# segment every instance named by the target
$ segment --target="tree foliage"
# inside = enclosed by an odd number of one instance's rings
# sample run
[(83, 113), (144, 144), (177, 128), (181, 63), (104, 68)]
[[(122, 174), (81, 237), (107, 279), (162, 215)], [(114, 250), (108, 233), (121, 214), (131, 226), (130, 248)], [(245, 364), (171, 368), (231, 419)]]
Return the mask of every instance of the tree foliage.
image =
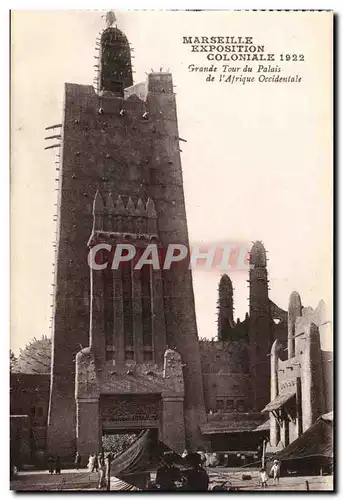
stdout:
[(10, 372), (16, 371), (15, 370), (17, 362), (17, 359), (14, 353), (10, 349)]
[(46, 374), (50, 372), (51, 362), (51, 339), (45, 336), (40, 339), (34, 339), (26, 345), (24, 349), (20, 349), (20, 352), (15, 364), (15, 372), (21, 373), (38, 374)]
[(136, 438), (136, 434), (113, 434), (109, 435), (103, 435), (103, 446), (104, 452), (111, 452), (116, 455), (127, 449)]

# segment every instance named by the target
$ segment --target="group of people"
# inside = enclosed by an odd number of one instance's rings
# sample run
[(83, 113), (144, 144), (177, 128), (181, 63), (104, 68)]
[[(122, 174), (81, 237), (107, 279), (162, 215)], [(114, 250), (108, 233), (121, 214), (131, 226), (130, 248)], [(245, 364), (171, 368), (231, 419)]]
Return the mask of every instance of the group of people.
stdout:
[(56, 473), (57, 474), (61, 474), (61, 469), (62, 465), (61, 464), (61, 460), (59, 456), (53, 457), (54, 456), (49, 456), (47, 460), (48, 464), (48, 470), (50, 474)]
[(207, 491), (209, 484), (209, 477), (207, 472), (203, 465), (203, 457), (198, 453), (190, 453), (184, 456), (185, 468), (180, 469), (174, 465), (174, 460), (172, 455), (168, 455), (164, 457), (164, 464), (157, 470), (156, 479), (156, 486), (150, 489), (157, 489), (160, 491), (187, 491), (191, 492), (200, 491)]
[[(172, 491), (187, 491), (191, 492), (202, 491), (208, 491), (209, 483), (209, 476), (204, 466), (206, 460), (206, 456), (204, 452), (188, 453), (186, 451), (182, 454), (183, 462), (183, 466), (179, 467), (175, 465), (173, 454), (168, 454), (163, 457), (163, 465), (157, 469), (155, 484), (149, 482), (147, 490)], [(109, 453), (105, 454), (102, 452), (98, 454), (94, 453), (89, 456), (88, 465), (89, 472), (99, 472), (99, 483), (98, 488), (103, 488), (106, 484), (106, 474), (113, 459), (113, 454)], [(279, 483), (281, 465), (278, 460), (274, 460), (269, 476), (264, 466), (260, 471), (260, 481), (262, 489), (266, 487), (269, 477), (273, 478), (275, 484)], [(49, 465), (49, 473), (61, 474), (61, 462), (60, 457), (49, 457), (48, 461)], [(78, 470), (81, 465), (81, 455), (77, 452), (75, 458), (76, 469)]]
[[(270, 475), (273, 479), (274, 480), (274, 484), (278, 484), (279, 483), (281, 468), (280, 463), (278, 460), (274, 460), (273, 464), (270, 470)], [(268, 474), (265, 468), (263, 467), (260, 471), (260, 475), (261, 487), (263, 488), (267, 487), (267, 482), (269, 478)]]
[[(106, 486), (106, 472), (113, 458), (113, 453), (107, 453), (106, 455), (102, 452), (98, 454), (94, 453), (89, 456), (87, 468), (91, 473), (95, 472), (99, 472), (99, 481), (98, 488), (100, 489)], [(81, 456), (79, 452), (77, 452), (75, 458), (75, 465), (77, 470), (79, 470), (82, 461)]]

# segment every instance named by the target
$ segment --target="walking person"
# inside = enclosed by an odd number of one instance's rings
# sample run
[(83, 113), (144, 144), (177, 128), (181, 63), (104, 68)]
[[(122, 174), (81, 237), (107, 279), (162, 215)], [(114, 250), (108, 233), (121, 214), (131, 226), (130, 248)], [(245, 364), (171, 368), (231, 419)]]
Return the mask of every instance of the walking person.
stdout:
[(274, 460), (274, 462), (270, 472), (271, 472), (272, 476), (274, 480), (274, 484), (279, 484), (280, 474), (280, 463), (278, 460)]
[(265, 468), (263, 466), (260, 471), (260, 475), (261, 487), (263, 488), (267, 487), (267, 484), (268, 476)]
[(79, 452), (77, 450), (75, 457), (75, 462), (76, 470), (79, 470), (81, 462), (81, 456)]

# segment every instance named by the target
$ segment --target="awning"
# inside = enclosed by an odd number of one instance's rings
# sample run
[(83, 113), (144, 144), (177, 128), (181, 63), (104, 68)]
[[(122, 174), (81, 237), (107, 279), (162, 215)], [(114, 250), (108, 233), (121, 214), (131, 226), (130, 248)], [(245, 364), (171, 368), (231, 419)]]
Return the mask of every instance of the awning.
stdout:
[(150, 429), (141, 433), (131, 446), (115, 457), (111, 464), (111, 475), (132, 485), (140, 487), (140, 474), (155, 471), (164, 464), (163, 457), (167, 453), (173, 457), (174, 464), (182, 465), (184, 462), (183, 458), (181, 457), (158, 439), (158, 429)]
[(320, 418), (298, 438), (285, 448), (273, 457), (282, 460), (293, 460), (306, 459), (314, 457), (319, 457), (328, 459), (332, 459), (334, 454), (333, 451), (333, 425), (331, 421)]
[(137, 487), (130, 484), (124, 481), (119, 479), (120, 478), (111, 477), (110, 484), (110, 491), (126, 492), (127, 491), (141, 491)]
[(201, 428), (201, 432), (206, 435), (217, 434), (228, 434), (235, 433), (250, 432), (254, 431), (259, 423), (258, 421), (248, 420), (246, 421), (237, 419), (236, 421), (221, 421), (208, 423), (200, 426)]
[(276, 410), (280, 408), (288, 401), (293, 397), (295, 396), (295, 388), (294, 391), (280, 394), (261, 411), (264, 412), (270, 412)]

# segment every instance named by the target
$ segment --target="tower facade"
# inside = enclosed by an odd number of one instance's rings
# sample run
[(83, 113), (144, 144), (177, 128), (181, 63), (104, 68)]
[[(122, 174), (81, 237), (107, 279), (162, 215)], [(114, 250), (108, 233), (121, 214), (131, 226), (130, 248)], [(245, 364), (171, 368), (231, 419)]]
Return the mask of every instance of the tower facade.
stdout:
[[(145, 82), (133, 86), (129, 46), (125, 35), (110, 25), (103, 33), (100, 40), (99, 78), (97, 91), (91, 86), (66, 83), (62, 132), (61, 169), (58, 206), (59, 210), (54, 311), (52, 366), (47, 448), (50, 453), (72, 456), (77, 448), (87, 453), (87, 446), (99, 447), (104, 426), (124, 426), (121, 416), (113, 417), (119, 404), (128, 405), (127, 413), (134, 412), (130, 405), (135, 398), (135, 408), (151, 408), (150, 414), (136, 419), (143, 428), (150, 425), (159, 427), (162, 437), (170, 446), (197, 448), (201, 439), (200, 425), (205, 419), (204, 403), (191, 271), (186, 260), (167, 270), (154, 270), (149, 264), (137, 271), (130, 262), (118, 269), (91, 270), (88, 263), (90, 250), (100, 243), (114, 247), (121, 243), (129, 243), (142, 252), (151, 241), (164, 251), (173, 243), (188, 245), (188, 235), (183, 188), (175, 98), (171, 73), (151, 73)], [(100, 261), (108, 258), (105, 251), (97, 253)]]

